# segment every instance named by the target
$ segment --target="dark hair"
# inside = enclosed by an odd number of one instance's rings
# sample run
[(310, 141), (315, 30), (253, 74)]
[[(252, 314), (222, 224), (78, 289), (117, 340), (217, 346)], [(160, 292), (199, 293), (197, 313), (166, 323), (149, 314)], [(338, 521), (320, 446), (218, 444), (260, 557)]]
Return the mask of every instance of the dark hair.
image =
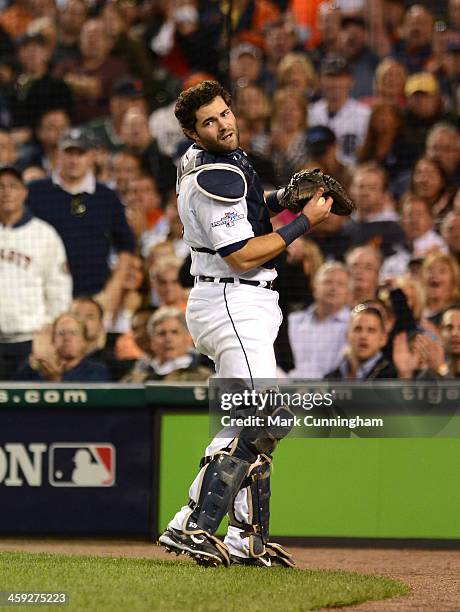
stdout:
[(80, 297), (76, 297), (73, 301), (73, 304), (78, 303), (84, 303), (91, 304), (96, 307), (100, 320), (102, 321), (104, 317), (104, 311), (100, 303), (90, 296), (78, 296)]
[(141, 306), (136, 309), (133, 313), (131, 319), (140, 314), (153, 314), (158, 308), (154, 306), (150, 305), (146, 305), (148, 306)]
[(414, 188), (413, 181), (416, 167), (419, 163), (426, 162), (430, 164), (435, 167), (439, 174), (442, 180), (443, 184), (441, 189), (441, 193), (445, 190), (447, 181), (447, 176), (446, 172), (440, 162), (436, 159), (430, 158), (425, 155), (421, 155), (415, 162), (412, 167), (410, 182), (410, 189), (413, 194)]
[(183, 130), (194, 131), (196, 122), (196, 111), (202, 106), (211, 103), (216, 97), (221, 96), (226, 104), (229, 106), (231, 102), (231, 94), (218, 83), (214, 81), (202, 81), (201, 83), (181, 92), (177, 100), (175, 107), (175, 115), (179, 122)]
[(379, 321), (383, 330), (385, 330), (385, 323), (384, 318), (381, 312), (378, 307), (365, 302), (366, 303), (360, 303), (354, 306), (351, 312), (351, 319), (359, 315), (364, 313), (366, 314), (370, 314), (376, 317)]

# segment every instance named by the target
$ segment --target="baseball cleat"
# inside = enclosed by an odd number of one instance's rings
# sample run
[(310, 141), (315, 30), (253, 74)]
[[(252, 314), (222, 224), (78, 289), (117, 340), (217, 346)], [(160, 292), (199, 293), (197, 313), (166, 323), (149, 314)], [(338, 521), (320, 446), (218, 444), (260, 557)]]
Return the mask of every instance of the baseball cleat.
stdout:
[(254, 558), (248, 557), (241, 557), (234, 555), (230, 556), (232, 566), (233, 565), (239, 565), (253, 567), (287, 567), (291, 568), (294, 567), (294, 563), (289, 560), (280, 558), (280, 557), (273, 555), (266, 554), (259, 557)]
[(240, 565), (256, 567), (283, 567), (292, 568), (296, 566), (291, 554), (286, 551), (282, 546), (276, 543), (266, 543), (266, 552), (262, 555), (258, 557), (243, 557), (235, 555), (231, 555), (230, 558), (232, 565)]
[(204, 532), (188, 535), (169, 526), (159, 538), (159, 543), (165, 547), (168, 552), (173, 552), (177, 555), (182, 554), (187, 554), (196, 561), (199, 565), (216, 567), (220, 565), (230, 566), (230, 559), (225, 546), (222, 542), (213, 536)]

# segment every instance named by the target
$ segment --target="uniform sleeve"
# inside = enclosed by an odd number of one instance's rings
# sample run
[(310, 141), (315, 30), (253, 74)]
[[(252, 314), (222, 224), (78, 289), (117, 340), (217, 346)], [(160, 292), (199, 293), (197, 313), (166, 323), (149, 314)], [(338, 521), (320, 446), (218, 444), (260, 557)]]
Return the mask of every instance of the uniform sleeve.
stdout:
[(193, 207), (194, 213), (212, 245), (214, 250), (217, 250), (232, 244), (246, 240), (253, 237), (254, 233), (251, 225), (247, 217), (247, 205), (245, 197), (236, 202), (228, 202), (217, 200), (203, 194), (194, 186), (190, 194), (196, 203)]
[(72, 296), (72, 279), (68, 269), (66, 252), (62, 240), (54, 229), (49, 227), (49, 235), (46, 242), (47, 246), (47, 264), (45, 268), (44, 287), (47, 320), (50, 321), (70, 307)]

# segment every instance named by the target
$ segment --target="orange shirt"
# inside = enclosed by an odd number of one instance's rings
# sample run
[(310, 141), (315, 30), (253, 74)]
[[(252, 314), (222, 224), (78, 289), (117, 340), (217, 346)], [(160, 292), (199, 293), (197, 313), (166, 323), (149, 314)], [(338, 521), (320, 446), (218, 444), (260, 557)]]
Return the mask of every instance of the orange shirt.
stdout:
[(14, 5), (4, 11), (0, 16), (0, 26), (13, 38), (17, 38), (25, 34), (28, 26), (32, 20), (32, 15), (27, 10), (20, 6)]
[(309, 37), (306, 42), (305, 46), (308, 48), (313, 48), (317, 46), (321, 39), (320, 34), (317, 28), (317, 13), (319, 5), (325, 0), (290, 0), (289, 10), (292, 12), (296, 19), (297, 24), (309, 29)]

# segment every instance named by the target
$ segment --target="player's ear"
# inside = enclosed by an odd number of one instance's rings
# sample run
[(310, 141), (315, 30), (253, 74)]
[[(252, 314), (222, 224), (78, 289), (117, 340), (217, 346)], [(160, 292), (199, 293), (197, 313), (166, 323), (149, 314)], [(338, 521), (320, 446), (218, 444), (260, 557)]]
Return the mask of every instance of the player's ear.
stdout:
[(198, 136), (198, 135), (195, 130), (193, 130), (185, 129), (184, 127), (183, 131), (186, 137), (192, 140), (197, 140)]

